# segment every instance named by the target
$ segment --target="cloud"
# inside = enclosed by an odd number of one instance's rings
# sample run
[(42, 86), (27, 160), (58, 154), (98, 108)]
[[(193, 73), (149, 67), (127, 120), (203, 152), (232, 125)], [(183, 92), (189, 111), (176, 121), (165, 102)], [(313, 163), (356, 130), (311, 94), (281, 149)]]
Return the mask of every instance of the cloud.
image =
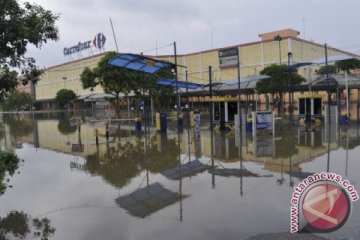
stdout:
[[(236, 44), (258, 41), (258, 34), (285, 28), (292, 28), (306, 34), (306, 39), (313, 39), (320, 44), (327, 43), (331, 46), (345, 50), (352, 50), (360, 52), (360, 34), (357, 30), (360, 16), (357, 12), (359, 5), (358, 0), (345, 0), (340, 2), (336, 0), (268, 0), (264, 1), (242, 0), (206, 0), (181, 0), (177, 1), (161, 0), (140, 0), (136, 1), (128, 0), (79, 1), (67, 0), (57, 1), (37, 0), (36, 2), (45, 8), (61, 14), (58, 23), (61, 40), (56, 43), (48, 45), (40, 51), (32, 52), (38, 56), (38, 62), (47, 66), (58, 64), (67, 60), (62, 54), (63, 47), (73, 45), (79, 42), (91, 39), (99, 32), (103, 32), (107, 36), (106, 50), (115, 50), (115, 45), (109, 19), (112, 18), (114, 28), (120, 51), (137, 53), (160, 46), (169, 45), (176, 40), (179, 53), (189, 53), (209, 49), (213, 47), (224, 47)], [(158, 54), (172, 54), (172, 47), (158, 49)], [(156, 54), (154, 49), (150, 54)], [(47, 54), (42, 53), (46, 48)]]

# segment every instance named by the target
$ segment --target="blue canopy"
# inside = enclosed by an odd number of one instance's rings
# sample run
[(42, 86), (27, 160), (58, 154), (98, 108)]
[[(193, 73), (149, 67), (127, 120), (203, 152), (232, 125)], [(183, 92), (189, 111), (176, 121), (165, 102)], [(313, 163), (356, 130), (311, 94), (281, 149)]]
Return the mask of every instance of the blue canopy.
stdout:
[(161, 69), (171, 68), (175, 66), (175, 65), (169, 62), (162, 61), (140, 55), (132, 54), (120, 54), (107, 62), (109, 63), (107, 64), (114, 66), (133, 70), (152, 74), (156, 72)]
[(205, 85), (195, 83), (191, 83), (182, 81), (178, 81), (170, 79), (160, 79), (159, 81), (158, 79), (156, 83), (159, 85), (175, 87), (180, 88), (196, 89), (200, 87), (202, 87)]
[(188, 163), (180, 165), (174, 168), (170, 169), (164, 170), (161, 174), (166, 177), (173, 180), (178, 180), (183, 177), (187, 177), (195, 175), (211, 168), (210, 166), (202, 163), (198, 160), (195, 160)]
[(186, 196), (180, 196), (180, 194), (171, 191), (165, 188), (158, 182), (141, 189), (136, 190), (136, 191), (125, 196), (118, 197), (115, 201), (119, 206), (125, 209), (132, 215), (138, 217), (144, 218), (149, 215), (156, 212), (165, 207), (170, 205), (178, 201), (182, 197), (188, 197)]
[(291, 65), (290, 64), (287, 68), (288, 72), (289, 70), (293, 70), (298, 68), (314, 64), (311, 62), (301, 62), (303, 63), (298, 63)]
[[(290, 64), (287, 68), (287, 70), (293, 70), (297, 68), (305, 66), (314, 64), (318, 65), (320, 64), (324, 64), (326, 63), (326, 59), (324, 58), (320, 58), (322, 59), (319, 59), (307, 62), (298, 63), (291, 65)], [(332, 63), (334, 62), (346, 60), (354, 58), (354, 57), (346, 55), (337, 55), (333, 56), (329, 56), (327, 60), (328, 63)]]

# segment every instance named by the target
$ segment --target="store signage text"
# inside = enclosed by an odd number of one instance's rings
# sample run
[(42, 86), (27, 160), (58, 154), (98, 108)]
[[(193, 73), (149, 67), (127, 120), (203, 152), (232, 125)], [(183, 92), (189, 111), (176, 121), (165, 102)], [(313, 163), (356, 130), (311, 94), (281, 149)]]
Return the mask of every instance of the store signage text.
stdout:
[(92, 42), (94, 46), (100, 49), (103, 48), (106, 40), (106, 37), (101, 33), (97, 33), (99, 34), (96, 34), (94, 39), (92, 41), (80, 42), (76, 45), (69, 48), (67, 48), (65, 47), (63, 51), (64, 55), (68, 55), (77, 52), (82, 51), (82, 50), (91, 48), (92, 44), (91, 44)]
[(219, 50), (218, 54), (219, 58), (219, 68), (228, 67), (236, 66), (238, 63), (238, 49), (236, 46), (235, 48), (231, 48)]

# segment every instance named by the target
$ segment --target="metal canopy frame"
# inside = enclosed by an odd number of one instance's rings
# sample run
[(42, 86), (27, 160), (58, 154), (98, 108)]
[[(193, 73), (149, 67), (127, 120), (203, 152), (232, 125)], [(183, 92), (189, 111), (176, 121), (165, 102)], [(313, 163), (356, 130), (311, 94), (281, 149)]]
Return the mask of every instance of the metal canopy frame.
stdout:
[(161, 80), (157, 80), (156, 84), (157, 82), (158, 85), (174, 87), (180, 88), (195, 89), (202, 87), (206, 86), (205, 85), (196, 83), (191, 83), (183, 81), (177, 81), (173, 79), (159, 79)]
[(345, 55), (337, 55), (333, 56), (329, 56), (326, 62), (326, 58), (323, 58), (311, 61), (303, 62), (298, 63), (290, 65), (287, 67), (287, 71), (292, 70), (302, 67), (310, 65), (319, 65), (329, 63), (346, 60), (355, 58), (353, 56)]
[(152, 58), (141, 55), (127, 53), (125, 54), (120, 54), (117, 56), (108, 61), (108, 65), (109, 64), (116, 67), (124, 68), (141, 72), (153, 74), (159, 70), (163, 69), (172, 68), (176, 67), (176, 65), (172, 63), (164, 61), (162, 61)]

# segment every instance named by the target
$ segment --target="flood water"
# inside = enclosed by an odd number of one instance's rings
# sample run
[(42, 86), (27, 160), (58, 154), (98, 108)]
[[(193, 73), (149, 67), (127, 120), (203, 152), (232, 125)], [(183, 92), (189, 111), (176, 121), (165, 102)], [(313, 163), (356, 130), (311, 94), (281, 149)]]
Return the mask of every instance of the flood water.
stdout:
[(80, 127), (72, 127), (67, 116), (40, 115), (34, 117), (3, 115), (1, 122), (0, 147), (16, 152), (21, 161), (13, 176), (5, 176), (6, 190), (0, 197), (0, 239), (10, 239), (15, 238), (32, 239), (39, 235), (51, 239), (249, 239), (360, 239), (360, 201), (353, 202), (351, 215), (343, 227), (334, 232), (325, 234), (290, 234), (290, 201), (294, 188), (309, 174), (326, 171), (334, 172), (348, 179), (360, 192), (360, 126), (353, 121), (347, 129), (336, 126), (324, 126), (314, 131), (306, 132), (285, 120), (278, 120), (275, 136), (256, 138), (249, 134), (238, 135), (231, 131), (223, 133), (218, 131), (210, 132), (208, 123), (202, 122), (200, 135), (186, 128), (178, 135), (176, 128), (170, 127), (166, 134), (160, 134), (151, 126), (146, 133), (135, 133), (133, 123), (110, 123), (110, 137), (106, 139), (105, 121), (82, 118)]

